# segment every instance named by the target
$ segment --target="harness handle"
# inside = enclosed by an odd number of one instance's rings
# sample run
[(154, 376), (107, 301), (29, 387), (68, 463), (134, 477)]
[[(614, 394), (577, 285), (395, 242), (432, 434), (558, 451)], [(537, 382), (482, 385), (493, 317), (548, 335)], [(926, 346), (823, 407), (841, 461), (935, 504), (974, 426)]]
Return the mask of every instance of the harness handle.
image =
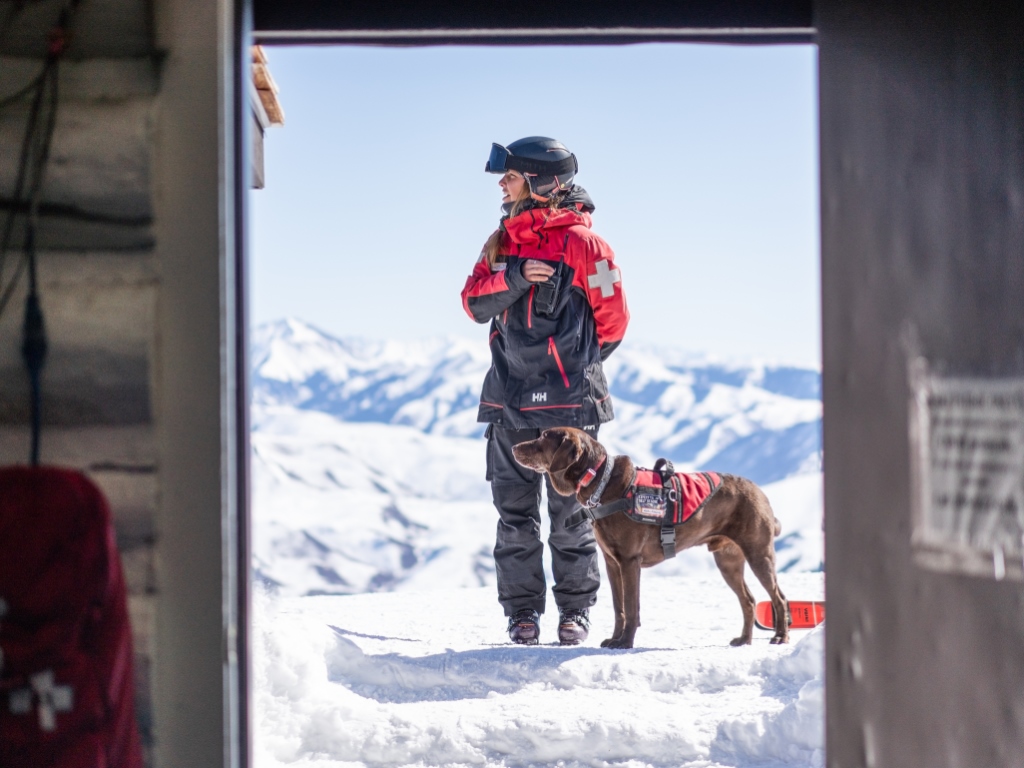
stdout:
[(669, 486), (671, 478), (675, 475), (674, 466), (670, 460), (664, 458), (660, 458), (654, 463), (653, 471), (659, 474), (661, 478), (663, 486)]

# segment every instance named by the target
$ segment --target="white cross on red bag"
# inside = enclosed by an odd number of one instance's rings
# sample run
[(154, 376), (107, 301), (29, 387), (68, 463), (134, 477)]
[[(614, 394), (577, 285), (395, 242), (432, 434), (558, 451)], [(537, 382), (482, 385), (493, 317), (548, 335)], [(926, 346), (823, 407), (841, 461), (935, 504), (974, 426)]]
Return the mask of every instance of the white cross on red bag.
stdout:
[(30, 687), (11, 691), (9, 698), (10, 713), (18, 715), (31, 713), (34, 693), (38, 700), (39, 727), (44, 731), (55, 731), (57, 726), (55, 714), (59, 712), (70, 712), (73, 707), (73, 688), (68, 685), (54, 685), (54, 674), (50, 669), (30, 676)]

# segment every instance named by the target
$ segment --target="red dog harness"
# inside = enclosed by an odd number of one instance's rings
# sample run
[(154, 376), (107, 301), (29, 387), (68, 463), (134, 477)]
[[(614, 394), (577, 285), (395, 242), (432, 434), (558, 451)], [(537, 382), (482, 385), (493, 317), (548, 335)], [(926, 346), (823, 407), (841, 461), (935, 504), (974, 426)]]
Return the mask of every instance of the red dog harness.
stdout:
[[(653, 470), (637, 468), (633, 479), (623, 497), (607, 504), (596, 503), (592, 506), (579, 508), (565, 520), (565, 527), (571, 527), (586, 519), (597, 520), (621, 511), (636, 522), (661, 526), (661, 542), (666, 559), (675, 556), (675, 527), (685, 522), (702, 509), (721, 486), (721, 476), (715, 472), (675, 473), (671, 462), (665, 459), (658, 459)], [(577, 490), (588, 485), (600, 468), (600, 464), (585, 474)]]
[(716, 473), (707, 472), (693, 473), (670, 473), (666, 476), (655, 470), (638, 469), (635, 481), (627, 493), (627, 497), (632, 496), (633, 502), (630, 509), (625, 510), (628, 516), (639, 522), (678, 525), (686, 521), (702, 508), (721, 485), (721, 477)]

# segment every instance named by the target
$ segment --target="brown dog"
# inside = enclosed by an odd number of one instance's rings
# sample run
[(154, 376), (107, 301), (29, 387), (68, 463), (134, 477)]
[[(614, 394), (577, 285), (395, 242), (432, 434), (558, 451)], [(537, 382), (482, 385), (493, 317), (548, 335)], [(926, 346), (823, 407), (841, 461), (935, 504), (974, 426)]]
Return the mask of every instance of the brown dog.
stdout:
[[(778, 586), (775, 571), (774, 537), (782, 530), (765, 495), (755, 483), (742, 477), (722, 474), (722, 485), (701, 509), (682, 524), (675, 527), (676, 551), (706, 543), (723, 577), (739, 598), (744, 618), (742, 633), (730, 642), (732, 646), (751, 644), (754, 619), (755, 599), (744, 581), (744, 563), (747, 562), (771, 598), (776, 616), (788, 616), (786, 600)], [(576, 495), (579, 502), (585, 506), (600, 484), (593, 482), (581, 487), (586, 475), (610, 460), (614, 464), (600, 498), (603, 504), (623, 497), (636, 476), (633, 462), (626, 456), (609, 457), (603, 446), (578, 428), (553, 428), (545, 430), (538, 439), (513, 446), (513, 455), (524, 466), (549, 475), (553, 489), (565, 496)], [(614, 636), (601, 642), (602, 647), (632, 648), (636, 631), (640, 625), (639, 610), (640, 568), (658, 564), (665, 559), (658, 526), (634, 521), (621, 512), (594, 520), (595, 536), (604, 554), (611, 586), (615, 616)], [(788, 643), (788, 621), (778, 621), (771, 643)]]

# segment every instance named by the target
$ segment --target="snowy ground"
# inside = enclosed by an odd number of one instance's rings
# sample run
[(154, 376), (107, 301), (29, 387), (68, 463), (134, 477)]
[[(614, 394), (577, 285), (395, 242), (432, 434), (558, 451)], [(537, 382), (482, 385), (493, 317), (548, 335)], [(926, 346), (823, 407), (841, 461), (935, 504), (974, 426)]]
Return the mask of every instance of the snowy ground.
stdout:
[[(823, 766), (823, 628), (793, 632), (790, 646), (769, 646), (770, 632), (756, 630), (752, 647), (731, 648), (728, 641), (742, 628), (738, 601), (717, 574), (650, 578), (646, 570), (642, 588), (643, 622), (632, 651), (608, 651), (598, 646), (613, 626), (609, 596), (604, 587), (592, 612), (593, 630), (585, 645), (563, 648), (554, 643), (557, 615), (551, 611), (542, 618), (541, 646), (510, 646), (493, 587), (333, 596), (277, 597), (262, 592), (256, 596), (255, 647), (256, 766), (507, 766), (735, 768), (814, 767)], [(822, 573), (783, 573), (779, 581), (790, 599), (823, 599)], [(748, 582), (760, 600), (764, 591), (748, 576)]]

